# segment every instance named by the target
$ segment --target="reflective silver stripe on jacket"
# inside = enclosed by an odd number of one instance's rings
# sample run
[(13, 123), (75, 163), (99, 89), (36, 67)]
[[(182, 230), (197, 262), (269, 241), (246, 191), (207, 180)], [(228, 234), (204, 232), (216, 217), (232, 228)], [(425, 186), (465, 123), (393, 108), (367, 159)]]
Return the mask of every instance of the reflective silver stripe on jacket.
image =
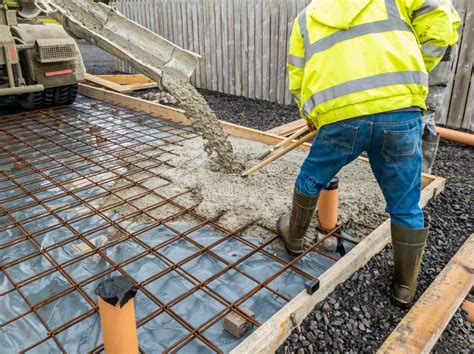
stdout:
[(298, 16), (298, 23), (300, 28), (300, 32), (304, 42), (305, 51), (309, 48), (310, 44), (309, 36), (307, 26), (306, 11), (306, 7)]
[(424, 72), (412, 71), (404, 71), (402, 72), (394, 72), (381, 74), (354, 80), (330, 87), (324, 90), (317, 92), (309, 99), (303, 105), (304, 112), (309, 115), (315, 107), (326, 102), (351, 94), (387, 86), (402, 84), (416, 84), (428, 86), (428, 74)]
[(389, 19), (401, 19), (399, 10), (395, 0), (385, 0), (385, 4)]
[(365, 35), (398, 30), (399, 31), (411, 31), (410, 26), (405, 22), (401, 20), (383, 20), (354, 26), (347, 30), (342, 30), (337, 32), (314, 43), (305, 51), (307, 59), (318, 53), (326, 50), (330, 48), (334, 45), (344, 41)]
[(386, 9), (388, 14), (388, 19), (359, 25), (352, 27), (347, 30), (340, 30), (327, 37), (326, 37), (311, 44), (307, 26), (306, 9), (298, 16), (298, 20), (300, 28), (301, 35), (303, 39), (305, 47), (305, 59), (307, 60), (316, 54), (330, 48), (334, 45), (344, 41), (359, 37), (364, 35), (378, 33), (393, 31), (407, 31), (412, 32), (412, 29), (408, 23), (401, 19), (399, 10), (395, 0), (385, 0)]
[(442, 3), (438, 0), (425, 0), (424, 2), (419, 9), (414, 11), (413, 14), (415, 18), (433, 11), (442, 6)]
[(423, 55), (424, 55), (435, 58), (443, 57), (448, 47), (449, 46), (445, 46), (441, 47), (433, 45), (429, 43), (425, 43), (422, 45), (422, 49)]
[(305, 63), (305, 59), (289, 54), (287, 59), (287, 63), (292, 65), (295, 67), (299, 68), (304, 69)]

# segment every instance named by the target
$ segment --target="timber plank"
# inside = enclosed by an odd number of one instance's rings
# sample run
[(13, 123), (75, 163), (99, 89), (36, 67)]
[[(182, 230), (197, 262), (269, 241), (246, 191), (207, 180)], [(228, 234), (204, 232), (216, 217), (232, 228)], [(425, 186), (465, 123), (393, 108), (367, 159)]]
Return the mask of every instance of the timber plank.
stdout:
[(271, 7), (268, 1), (261, 0), (263, 1), (262, 16), (263, 16), (262, 47), (261, 65), (262, 71), (262, 99), (270, 101), (270, 70), (271, 64), (270, 60), (271, 46), (271, 13), (272, 15)]
[(125, 74), (121, 75), (96, 75), (97, 77), (122, 85), (126, 85), (138, 83), (142, 84), (153, 83), (154, 81), (142, 74)]
[(222, 38), (222, 68), (223, 88), (223, 92), (227, 94), (231, 93), (230, 92), (229, 85), (229, 50), (228, 46), (229, 34), (229, 30), (227, 20), (227, 0), (223, 0), (220, 2), (222, 22), (221, 20)]
[(230, 57), (234, 61), (235, 89), (235, 95), (240, 96), (242, 95), (242, 67), (241, 63), (242, 53), (241, 29), (242, 25), (241, 20), (241, 14), (240, 10), (241, 6), (241, 0), (233, 0), (232, 2), (234, 6), (233, 19), (234, 17), (234, 53), (235, 57)]
[(86, 73), (85, 76), (86, 82), (89, 82), (109, 89), (120, 93), (129, 93), (133, 91), (129, 88), (125, 87), (121, 85), (97, 76)]
[(288, 135), (301, 128), (306, 124), (305, 120), (301, 119), (294, 121), (269, 130), (266, 132), (273, 133), (279, 135), (284, 135), (282, 136)]
[(278, 44), (278, 57), (272, 60), (278, 60), (277, 75), (277, 87), (276, 91), (277, 102), (281, 104), (285, 104), (285, 99), (286, 89), (285, 84), (287, 76), (286, 72), (287, 52), (287, 43), (288, 15), (289, 7), (286, 1), (280, 1), (279, 21), (278, 36), (279, 39)]
[(83, 84), (79, 84), (79, 92), (80, 94), (91, 98), (125, 106), (134, 110), (145, 112), (151, 115), (159, 118), (171, 120), (177, 123), (185, 125), (190, 125), (190, 122), (185, 115), (183, 110), (181, 110), (155, 103), (149, 101), (134, 97), (91, 86)]
[(430, 286), (398, 325), (378, 351), (380, 353), (429, 353), (453, 316), (474, 284), (474, 241), (473, 233)]
[(221, 27), (222, 29), (222, 22), (223, 18), (221, 12), (222, 1), (217, 1), (214, 3), (215, 11), (215, 32), (216, 38), (215, 36), (216, 43), (215, 54), (217, 62), (217, 92), (223, 92), (224, 88), (223, 73), (222, 75), (223, 69), (223, 41)]

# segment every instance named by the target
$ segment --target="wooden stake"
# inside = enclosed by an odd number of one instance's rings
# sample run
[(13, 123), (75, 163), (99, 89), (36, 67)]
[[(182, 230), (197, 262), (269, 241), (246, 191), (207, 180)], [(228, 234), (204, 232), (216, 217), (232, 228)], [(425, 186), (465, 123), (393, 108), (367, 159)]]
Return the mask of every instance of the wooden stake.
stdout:
[(269, 164), (274, 161), (308, 141), (312, 140), (316, 135), (318, 131), (313, 131), (306, 136), (299, 140), (294, 142), (286, 147), (286, 148), (280, 151), (276, 154), (272, 156), (253, 167), (242, 173), (240, 177), (246, 177), (255, 172), (261, 169)]

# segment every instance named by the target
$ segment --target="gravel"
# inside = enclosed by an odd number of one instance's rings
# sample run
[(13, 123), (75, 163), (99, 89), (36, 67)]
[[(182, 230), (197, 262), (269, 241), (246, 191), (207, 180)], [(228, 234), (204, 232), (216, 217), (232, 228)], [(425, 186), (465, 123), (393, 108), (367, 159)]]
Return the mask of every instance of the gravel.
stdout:
[(251, 127), (263, 131), (271, 129), (300, 118), (299, 113), (296, 107), (292, 105), (288, 106), (283, 105), (260, 100), (256, 100), (224, 94), (214, 92), (205, 90), (199, 90), (211, 107), (216, 113), (219, 119), (233, 123)]

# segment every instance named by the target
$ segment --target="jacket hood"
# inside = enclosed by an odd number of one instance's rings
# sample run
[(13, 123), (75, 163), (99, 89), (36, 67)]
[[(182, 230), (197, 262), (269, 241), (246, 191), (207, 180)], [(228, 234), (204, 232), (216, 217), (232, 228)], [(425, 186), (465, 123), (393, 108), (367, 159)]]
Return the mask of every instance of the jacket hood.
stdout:
[(309, 14), (313, 19), (327, 26), (342, 29), (349, 29), (354, 20), (373, 0), (313, 0), (308, 8)]

